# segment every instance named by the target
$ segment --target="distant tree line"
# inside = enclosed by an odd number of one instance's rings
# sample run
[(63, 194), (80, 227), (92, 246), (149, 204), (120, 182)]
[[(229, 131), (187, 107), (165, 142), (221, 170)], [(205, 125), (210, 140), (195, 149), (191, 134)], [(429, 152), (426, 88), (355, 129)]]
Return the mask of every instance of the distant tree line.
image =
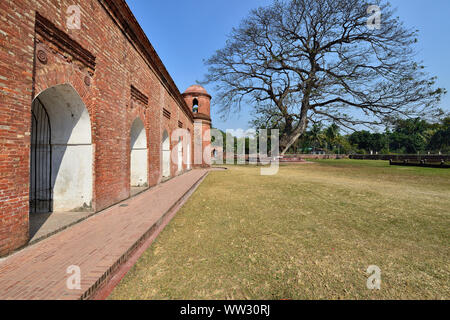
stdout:
[(300, 138), (296, 145), (291, 148), (288, 153), (313, 153), (322, 152), (334, 154), (403, 154), (432, 153), (450, 153), (450, 117), (448, 116), (436, 123), (431, 123), (421, 118), (392, 120), (385, 132), (380, 133), (363, 130), (354, 132), (350, 134), (341, 134), (341, 130), (335, 123), (327, 127), (320, 124), (315, 124), (308, 130), (304, 136)]
[[(407, 119), (398, 119), (392, 120), (384, 132), (380, 133), (363, 130), (345, 134), (337, 124), (332, 124), (327, 126), (319, 123), (312, 125), (300, 139), (288, 150), (287, 154), (307, 154), (316, 153), (339, 154), (413, 154), (421, 153), (425, 154), (429, 153), (434, 154), (440, 153), (445, 154), (450, 154), (450, 116), (447, 116), (438, 122), (434, 123), (429, 122), (421, 118)], [(251, 138), (245, 137), (245, 153), (249, 154), (249, 147)], [(233, 137), (234, 152), (237, 152), (238, 146), (238, 139)], [(223, 136), (224, 152), (226, 147), (227, 135), (221, 131)], [(268, 150), (270, 150), (270, 134), (268, 140)]]

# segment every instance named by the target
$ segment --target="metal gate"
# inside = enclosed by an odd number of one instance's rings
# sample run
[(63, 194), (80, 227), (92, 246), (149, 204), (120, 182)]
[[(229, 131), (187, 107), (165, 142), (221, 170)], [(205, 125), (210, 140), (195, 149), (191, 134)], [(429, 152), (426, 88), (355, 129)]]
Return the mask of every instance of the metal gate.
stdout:
[(32, 120), (31, 143), (30, 176), (30, 213), (44, 213), (53, 211), (52, 169), (51, 129), (49, 116), (45, 107), (37, 97), (32, 104)]

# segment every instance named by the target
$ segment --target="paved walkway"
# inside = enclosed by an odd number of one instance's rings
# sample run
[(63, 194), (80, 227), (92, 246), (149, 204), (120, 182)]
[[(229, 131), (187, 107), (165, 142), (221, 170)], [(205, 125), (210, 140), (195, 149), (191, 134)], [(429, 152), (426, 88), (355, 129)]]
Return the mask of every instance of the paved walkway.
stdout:
[[(194, 170), (171, 180), (120, 204), (106, 210), (72, 227), (0, 261), (0, 300), (9, 299), (77, 299), (89, 297), (97, 286), (105, 281), (131, 253), (156, 230), (163, 218), (206, 175), (207, 170)], [(68, 290), (66, 283), (70, 276), (67, 272), (68, 266), (79, 266), (81, 270), (81, 290)]]
[(79, 222), (94, 214), (91, 212), (54, 212), (52, 213), (34, 213), (30, 215), (30, 244), (40, 241)]

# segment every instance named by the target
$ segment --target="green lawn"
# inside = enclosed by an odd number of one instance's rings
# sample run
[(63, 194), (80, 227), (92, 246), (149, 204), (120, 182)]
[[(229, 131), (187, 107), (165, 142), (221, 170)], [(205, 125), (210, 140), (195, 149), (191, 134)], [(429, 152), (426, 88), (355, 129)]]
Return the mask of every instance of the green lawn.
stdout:
[[(228, 171), (211, 173), (191, 198), (109, 297), (113, 299), (450, 299), (450, 170), (442, 169), (390, 166), (385, 162), (372, 161), (328, 160), (306, 164), (282, 166), (277, 176), (260, 176), (259, 168), (248, 166), (231, 166)], [(368, 290), (366, 270), (371, 265), (378, 265), (382, 271), (381, 291)]]

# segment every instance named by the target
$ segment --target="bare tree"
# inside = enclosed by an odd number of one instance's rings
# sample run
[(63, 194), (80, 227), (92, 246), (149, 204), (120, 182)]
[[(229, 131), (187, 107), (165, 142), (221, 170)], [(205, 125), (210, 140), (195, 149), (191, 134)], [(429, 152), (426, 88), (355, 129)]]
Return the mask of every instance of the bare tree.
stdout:
[[(244, 103), (254, 107), (256, 122), (281, 129), (281, 145), (283, 155), (306, 130), (309, 122), (329, 121), (350, 129), (359, 125), (380, 125), (385, 117), (402, 117), (417, 116), (434, 110), (445, 90), (435, 87), (435, 78), (427, 75), (415, 57), (414, 44), (417, 40), (417, 31), (405, 28), (388, 3), (383, 0), (371, 0), (371, 4), (360, 0), (293, 0), (289, 1), (275, 1), (271, 6), (254, 9), (238, 28), (233, 29), (225, 46), (205, 62), (209, 68), (204, 83), (216, 83), (216, 102), (221, 108), (222, 114), (226, 117), (230, 111), (239, 110)], [(376, 5), (381, 11), (380, 21), (370, 19), (372, 6)]]

